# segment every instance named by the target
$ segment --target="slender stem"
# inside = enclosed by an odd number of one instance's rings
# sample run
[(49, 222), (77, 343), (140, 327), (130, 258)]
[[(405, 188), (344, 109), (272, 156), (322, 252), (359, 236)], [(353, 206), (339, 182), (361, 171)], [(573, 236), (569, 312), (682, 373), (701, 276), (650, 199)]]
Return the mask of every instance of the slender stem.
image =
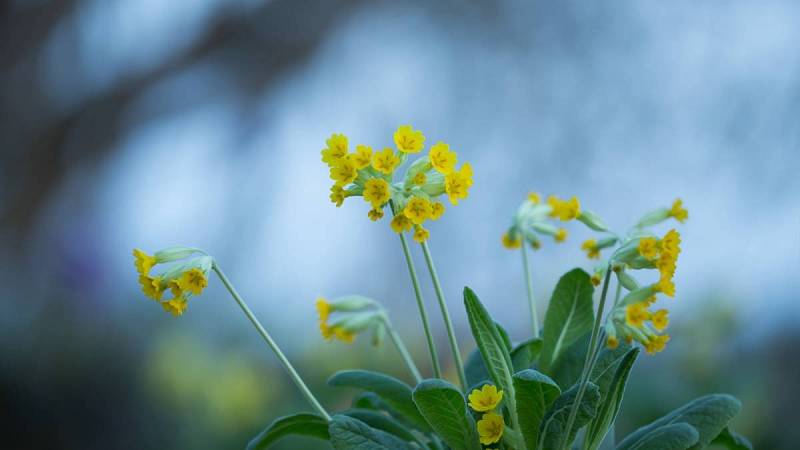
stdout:
[(570, 446), (569, 437), (572, 428), (574, 424), (579, 406), (586, 389), (592, 371), (596, 363), (597, 347), (597, 340), (601, 326), (603, 313), (609, 284), (611, 269), (610, 264), (606, 272), (602, 292), (598, 309), (593, 328), (585, 362), (577, 394), (571, 408), (565, 430), (564, 440), (561, 449), (565, 450)]
[(415, 380), (418, 385), (423, 379), (411, 356), (399, 335), (393, 327), (388, 319), (384, 315), (383, 320), (391, 339), (404, 360), (408, 368)]
[(525, 277), (527, 294), (530, 310), (533, 334), (533, 337), (539, 337), (539, 327), (538, 316), (533, 291), (532, 280), (530, 272), (528, 257), (526, 248), (524, 242), (521, 249), (524, 273)]
[(273, 352), (274, 352), (294, 382), (311, 405), (325, 420), (330, 421), (330, 416), (315, 397), (283, 353), (268, 333), (261, 324), (225, 275), (215, 262), (211, 266), (234, 299)]
[[(415, 268), (404, 233), (399, 233), (401, 244), (411, 279), (414, 291), (428, 346), (431, 357), (433, 370), (435, 378), (442, 378), (437, 352), (431, 332), (427, 313), (424, 304), (417, 274)], [(395, 210), (393, 201), (390, 201), (390, 207), (394, 216)]]
[(464, 368), (451, 319), (449, 313), (445, 300), (444, 295), (439, 278), (437, 274), (427, 242), (421, 244), (434, 286), (437, 297), (444, 320), (459, 379), (462, 389), (468, 389)]

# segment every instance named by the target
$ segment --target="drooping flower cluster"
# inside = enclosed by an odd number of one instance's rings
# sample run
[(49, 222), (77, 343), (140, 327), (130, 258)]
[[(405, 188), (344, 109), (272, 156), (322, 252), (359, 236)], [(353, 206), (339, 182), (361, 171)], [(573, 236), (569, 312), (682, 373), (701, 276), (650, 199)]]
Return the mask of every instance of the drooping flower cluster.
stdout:
[(503, 398), (503, 391), (490, 384), (484, 384), (481, 389), (475, 389), (468, 395), (469, 405), (474, 411), (483, 413), (482, 417), (477, 423), (477, 428), (481, 444), (486, 445), (497, 443), (501, 438), (503, 434), (505, 426), (503, 416), (496, 411)]
[(389, 204), (393, 214), (390, 226), (397, 233), (414, 230), (413, 239), (421, 243), (428, 239), (429, 231), (422, 225), (429, 220), (438, 220), (446, 210), (444, 204), (436, 199), (445, 194), (453, 205), (466, 198), (473, 183), (473, 170), (468, 162), (457, 169), (457, 154), (442, 142), (435, 143), (426, 155), (410, 164), (402, 181), (393, 182), (394, 172), (407, 160), (409, 154), (419, 153), (424, 149), (425, 135), (408, 125), (401, 125), (393, 135), (396, 150), (390, 147), (375, 152), (370, 146), (357, 145), (355, 152), (350, 153), (347, 137), (341, 134), (333, 134), (327, 141), (327, 146), (322, 152), (322, 161), (328, 164), (334, 184), (331, 188), (330, 200), (340, 207), (346, 198), (359, 195), (371, 206), (367, 216), (374, 222), (384, 217), (384, 208)]
[[(388, 318), (385, 311), (379, 303), (372, 299), (363, 296), (351, 295), (330, 301), (320, 296), (316, 302), (316, 307), (319, 317), (319, 326), (322, 337), (327, 341), (337, 340), (347, 343), (353, 343), (358, 334), (367, 331), (372, 331), (372, 343), (377, 346), (382, 343), (387, 330)], [(331, 316), (335, 314), (335, 319)]]
[[(194, 296), (199, 296), (208, 284), (207, 276), (212, 266), (213, 259), (198, 249), (183, 247), (174, 247), (157, 252), (152, 256), (139, 249), (133, 249), (134, 263), (139, 275), (139, 280), (143, 293), (148, 297), (159, 303), (165, 311), (170, 313), (174, 316), (181, 316), (188, 306), (189, 299)], [(156, 275), (151, 275), (151, 271), (156, 265), (175, 262), (172, 266)], [(171, 298), (163, 299), (167, 290), (171, 294)]]

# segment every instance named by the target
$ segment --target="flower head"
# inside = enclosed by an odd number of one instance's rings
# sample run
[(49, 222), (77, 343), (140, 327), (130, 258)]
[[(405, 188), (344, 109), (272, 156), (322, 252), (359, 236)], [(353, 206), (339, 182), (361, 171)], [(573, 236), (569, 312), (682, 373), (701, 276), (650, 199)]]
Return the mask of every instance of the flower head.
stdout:
[(157, 262), (156, 258), (139, 249), (134, 249), (133, 254), (135, 259), (134, 263), (137, 270), (140, 275), (148, 275), (153, 266), (155, 266)]
[(318, 297), (315, 305), (318, 312), (320, 322), (327, 322), (331, 312), (331, 306), (329, 302), (323, 297)]
[(330, 178), (335, 181), (337, 185), (344, 186), (354, 181), (357, 175), (357, 170), (354, 164), (348, 159), (344, 158), (335, 162), (330, 168)]
[(588, 258), (593, 259), (599, 259), (600, 255), (600, 250), (595, 239), (588, 239), (582, 243), (581, 249), (587, 252)]
[(651, 321), (654, 328), (659, 331), (663, 331), (667, 327), (669, 322), (668, 315), (668, 311), (665, 309), (661, 309), (652, 314)]
[(485, 412), (494, 410), (501, 403), (503, 396), (503, 390), (498, 390), (496, 386), (488, 384), (484, 384), (481, 389), (475, 389), (468, 395), (469, 405), (473, 410), (480, 412)]
[(568, 200), (562, 200), (555, 196), (549, 196), (547, 200), (552, 209), (550, 213), (550, 217), (556, 217), (563, 221), (567, 221), (575, 219), (580, 215), (580, 202), (575, 196)]
[(482, 416), (482, 417), (477, 423), (477, 428), (481, 444), (487, 445), (495, 443), (501, 439), (504, 429), (504, 424), (502, 416), (493, 412), (488, 412)]
[(522, 245), (522, 239), (515, 233), (505, 232), (502, 236), (502, 242), (504, 247), (508, 249), (519, 249)]
[(334, 184), (331, 188), (330, 199), (332, 203), (336, 204), (337, 207), (340, 207), (343, 203), (346, 196), (344, 189), (338, 184)]
[(391, 221), (390, 225), (393, 231), (399, 234), (403, 232), (408, 231), (412, 228), (413, 224), (404, 214), (397, 214)]
[(368, 217), (373, 221), (377, 221), (381, 219), (384, 215), (384, 213), (382, 209), (378, 208), (374, 208), (369, 211), (368, 212)]
[(429, 154), (431, 164), (435, 170), (445, 175), (450, 174), (455, 168), (457, 161), (457, 157), (456, 153), (449, 150), (449, 146), (443, 142), (439, 142), (431, 147)]
[(208, 284), (208, 280), (204, 272), (198, 268), (195, 267), (183, 273), (178, 280), (178, 285), (182, 291), (186, 291), (191, 292), (192, 295), (197, 296), (201, 294), (202, 290), (206, 288)]
[(682, 223), (688, 218), (688, 211), (682, 205), (682, 200), (678, 197), (673, 203), (669, 211), (669, 216), (673, 217), (677, 220)]
[(363, 196), (365, 200), (371, 204), (374, 209), (378, 209), (387, 202), (388, 202), (391, 197), (391, 192), (389, 184), (383, 178), (372, 178), (367, 180), (364, 186)]
[(357, 145), (356, 152), (352, 154), (348, 154), (348, 158), (352, 163), (358, 171), (359, 170), (364, 169), (370, 165), (372, 158), (372, 154), (373, 152), (371, 147), (363, 145)]
[(625, 320), (628, 325), (635, 328), (640, 328), (645, 322), (651, 318), (651, 313), (648, 311), (646, 303), (641, 302), (628, 305), (626, 306), (625, 313)]
[(659, 243), (657, 239), (653, 237), (646, 237), (640, 239), (637, 249), (638, 253), (643, 257), (649, 260), (653, 260), (658, 256), (659, 250)]
[(473, 185), (473, 172), (470, 163), (464, 163), (459, 171), (453, 171), (445, 177), (445, 190), (451, 203), (457, 206), (459, 199), (466, 199), (468, 196), (468, 189)]
[(321, 151), (322, 161), (326, 163), (330, 166), (334, 165), (342, 159), (347, 157), (348, 149), (348, 138), (342, 134), (333, 134), (326, 142), (327, 148)]
[(432, 206), (429, 200), (424, 198), (415, 196), (410, 199), (403, 211), (403, 214), (416, 225), (420, 225), (432, 215)]
[(161, 283), (161, 277), (152, 277), (148, 275), (140, 275), (139, 280), (143, 293), (148, 297), (154, 300), (160, 300), (163, 294), (165, 288)]
[(445, 207), (443, 203), (436, 201), (438, 202), (432, 202), (431, 206), (431, 210), (430, 219), (436, 221), (442, 216), (445, 211)]
[(374, 169), (386, 175), (391, 175), (394, 171), (401, 161), (400, 157), (396, 155), (392, 149), (388, 147), (381, 151), (373, 154), (372, 165)]
[(420, 225), (416, 225), (415, 230), (413, 236), (414, 241), (421, 244), (428, 240), (430, 235), (429, 231)]
[(397, 149), (404, 153), (417, 153), (421, 151), (424, 145), (425, 137), (421, 131), (415, 130), (409, 125), (401, 125), (394, 134), (394, 141), (397, 147)]
[(177, 297), (160, 303), (165, 312), (169, 312), (171, 314), (176, 317), (182, 315), (188, 306), (188, 300), (181, 297)]

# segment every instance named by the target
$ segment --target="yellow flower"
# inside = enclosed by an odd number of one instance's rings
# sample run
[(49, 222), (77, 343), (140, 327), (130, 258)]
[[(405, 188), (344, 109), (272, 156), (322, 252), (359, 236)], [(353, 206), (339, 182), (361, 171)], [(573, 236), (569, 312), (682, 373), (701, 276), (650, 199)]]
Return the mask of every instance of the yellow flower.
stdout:
[(504, 429), (503, 417), (493, 412), (488, 412), (481, 417), (483, 418), (477, 422), (477, 427), (481, 444), (487, 445), (498, 442), (502, 436)]
[(341, 341), (349, 344), (354, 342), (356, 334), (346, 330), (342, 327), (338, 326), (333, 326), (331, 330), (335, 338)]
[(416, 185), (420, 186), (424, 185), (427, 181), (427, 177), (425, 173), (424, 172), (420, 172), (415, 175), (412, 181)]
[(378, 209), (390, 199), (391, 195), (391, 191), (388, 183), (384, 179), (378, 178), (372, 178), (367, 180), (364, 186), (363, 198), (373, 206), (373, 209)]
[(619, 342), (616, 336), (609, 336), (608, 335), (606, 344), (609, 349), (615, 349), (619, 346)]
[(563, 221), (568, 221), (577, 218), (580, 213), (580, 201), (575, 197), (573, 197), (569, 200), (562, 200), (557, 197), (550, 195), (547, 200), (548, 204), (553, 208), (549, 215), (552, 217), (557, 217)]
[(412, 197), (407, 204), (402, 213), (415, 224), (420, 225), (432, 215), (432, 208), (430, 200), (420, 197)]
[(639, 240), (638, 249), (638, 253), (643, 257), (649, 260), (653, 260), (658, 256), (659, 252), (659, 242), (657, 238), (651, 237), (646, 237)]
[(203, 289), (207, 287), (208, 281), (204, 272), (198, 268), (193, 268), (183, 273), (178, 281), (178, 284), (183, 291), (188, 291), (196, 296), (201, 294)]
[(567, 230), (563, 228), (559, 228), (554, 236), (555, 241), (558, 242), (564, 242), (567, 238), (568, 234)]
[(139, 249), (134, 249), (133, 252), (135, 259), (134, 263), (137, 270), (140, 275), (148, 275), (152, 267), (156, 265), (157, 261), (155, 257), (150, 255)]
[(372, 208), (368, 213), (368, 217), (373, 221), (377, 221), (381, 219), (384, 215), (384, 213), (382, 209), (378, 208)]
[(429, 231), (421, 226), (416, 226), (415, 229), (413, 236), (414, 241), (415, 241), (421, 244), (428, 240), (430, 234)]
[(182, 297), (183, 295), (183, 289), (180, 284), (179, 279), (171, 279), (167, 284), (174, 298)]
[(651, 314), (647, 309), (647, 305), (643, 303), (634, 303), (625, 307), (625, 315), (626, 323), (631, 326), (637, 328), (641, 328), (646, 320), (650, 320)]
[(473, 172), (469, 163), (465, 163), (459, 171), (453, 171), (445, 177), (445, 190), (451, 203), (455, 205), (458, 204), (458, 199), (464, 199), (468, 197), (468, 190), (473, 183)]
[(656, 335), (650, 337), (645, 345), (646, 352), (650, 354), (654, 354), (660, 352), (664, 350), (666, 344), (670, 339), (669, 335)]
[(457, 161), (457, 157), (456, 153), (449, 150), (449, 145), (442, 142), (439, 142), (430, 148), (429, 157), (432, 166), (439, 172), (445, 175), (450, 174), (455, 168)]
[(675, 293), (675, 286), (671, 279), (663, 277), (659, 281), (654, 287), (657, 292), (661, 292), (670, 297), (674, 297)]
[(176, 317), (182, 315), (188, 306), (188, 302), (185, 298), (179, 297), (160, 303), (165, 311), (170, 313)]
[(371, 162), (373, 152), (371, 147), (362, 145), (358, 145), (355, 153), (348, 155), (349, 160), (352, 162), (356, 169), (360, 170), (365, 168), (369, 166)]
[(594, 273), (591, 277), (591, 283), (595, 286), (599, 286), (601, 282), (601, 277), (599, 273)]
[(320, 322), (324, 322), (326, 323), (330, 315), (331, 311), (331, 307), (329, 302), (323, 297), (319, 297), (316, 301), (316, 308), (318, 312)]
[(397, 147), (401, 152), (408, 153), (417, 153), (423, 149), (425, 137), (420, 130), (415, 130), (409, 125), (401, 125), (394, 134), (394, 141)]
[(587, 254), (588, 258), (593, 259), (599, 259), (600, 255), (600, 250), (597, 246), (597, 241), (594, 239), (589, 239), (584, 241), (581, 247)]
[(431, 212), (430, 219), (435, 221), (439, 219), (443, 214), (445, 210), (444, 204), (440, 202), (432, 202), (431, 207)]
[(497, 389), (495, 385), (485, 384), (480, 390), (476, 389), (473, 390), (468, 397), (470, 407), (474, 410), (480, 412), (485, 412), (493, 410), (497, 407), (502, 400), (503, 396), (503, 391)]
[(164, 288), (161, 284), (161, 277), (151, 277), (148, 275), (140, 275), (139, 280), (143, 292), (146, 296), (155, 300), (160, 300), (163, 294)]
[(341, 159), (330, 167), (330, 178), (335, 181), (337, 185), (343, 186), (354, 181), (357, 175), (357, 171), (353, 163), (347, 159)]
[(673, 217), (681, 223), (685, 221), (688, 217), (688, 212), (682, 205), (682, 200), (679, 198), (673, 202), (669, 212), (669, 216)]
[(331, 167), (347, 156), (348, 148), (348, 140), (346, 136), (342, 134), (333, 134), (326, 142), (328, 147), (322, 151), (322, 161), (326, 163)]
[(403, 214), (397, 214), (391, 221), (390, 225), (393, 231), (399, 234), (403, 232), (408, 231), (412, 228), (412, 222)]
[(651, 320), (653, 326), (656, 330), (661, 331), (665, 329), (668, 325), (669, 321), (668, 316), (668, 311), (665, 309), (660, 309), (653, 314)]
[(382, 151), (374, 153), (372, 161), (372, 164), (375, 169), (380, 172), (387, 175), (391, 175), (400, 163), (400, 157), (397, 156), (392, 149), (387, 147)]
[(345, 198), (345, 192), (343, 188), (338, 184), (334, 184), (331, 188), (330, 200), (338, 207), (342, 205)]
[(681, 241), (680, 234), (674, 229), (670, 229), (661, 240), (661, 247), (664, 252), (672, 255), (676, 260), (680, 250), (680, 245)]
[(522, 244), (522, 241), (516, 233), (513, 237), (507, 232), (502, 235), (502, 243), (505, 248), (510, 249), (516, 249), (520, 248)]
[(534, 204), (539, 204), (541, 200), (540, 195), (536, 192), (530, 192), (527, 197), (530, 202)]

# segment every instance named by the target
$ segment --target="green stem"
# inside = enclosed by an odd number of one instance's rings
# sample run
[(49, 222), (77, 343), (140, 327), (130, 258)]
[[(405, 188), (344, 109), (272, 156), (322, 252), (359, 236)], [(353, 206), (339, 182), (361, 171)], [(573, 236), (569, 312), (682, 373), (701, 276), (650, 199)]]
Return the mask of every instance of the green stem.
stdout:
[(325, 420), (330, 421), (330, 416), (315, 397), (283, 353), (271, 337), (258, 320), (228, 279), (214, 261), (212, 268), (234, 299), (273, 352), (274, 352), (294, 382), (311, 405)]
[(606, 271), (601, 297), (590, 340), (577, 394), (571, 408), (565, 430), (564, 440), (561, 449), (566, 450), (571, 444), (568, 439), (576, 418), (580, 403), (585, 392), (591, 374), (596, 362), (597, 348), (597, 341), (602, 321), (603, 312), (606, 300), (611, 270), (610, 264)]
[(444, 320), (459, 379), (462, 389), (468, 389), (464, 368), (451, 319), (449, 313), (445, 300), (444, 295), (439, 278), (437, 274), (427, 242), (421, 244), (434, 286), (437, 297)]
[(521, 249), (523, 264), (523, 266), (526, 284), (527, 297), (529, 303), (531, 318), (533, 333), (533, 337), (539, 337), (539, 329), (538, 316), (533, 291), (532, 280), (530, 272), (528, 257), (526, 248), (524, 242)]
[(408, 368), (415, 380), (418, 385), (423, 379), (411, 356), (398, 333), (396, 331), (392, 326), (389, 320), (384, 315), (383, 320), (391, 339), (404, 360)]
[[(403, 251), (411, 279), (418, 307), (424, 330), (432, 362), (432, 366), (435, 378), (442, 378), (437, 352), (431, 333), (427, 312), (425, 308), (420, 287), (418, 278), (413, 261), (411, 257), (409, 248), (404, 234), (401, 232), (399, 235)], [(395, 209), (393, 201), (390, 201), (390, 209), (395, 216)]]

